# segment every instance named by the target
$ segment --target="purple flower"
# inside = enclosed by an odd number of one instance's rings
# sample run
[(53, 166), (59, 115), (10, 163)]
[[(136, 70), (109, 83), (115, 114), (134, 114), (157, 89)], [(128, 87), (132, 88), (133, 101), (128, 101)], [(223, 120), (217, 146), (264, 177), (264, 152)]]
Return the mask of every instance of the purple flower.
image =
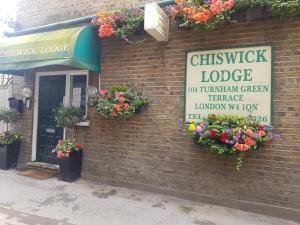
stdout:
[(231, 140), (230, 143), (232, 145), (234, 145), (235, 141), (233, 140)]
[(229, 134), (233, 131), (229, 128), (226, 128), (224, 131)]
[(229, 144), (231, 142), (227, 139), (226, 138), (225, 143)]
[(237, 136), (233, 136), (233, 140), (236, 141), (240, 140), (239, 139)]

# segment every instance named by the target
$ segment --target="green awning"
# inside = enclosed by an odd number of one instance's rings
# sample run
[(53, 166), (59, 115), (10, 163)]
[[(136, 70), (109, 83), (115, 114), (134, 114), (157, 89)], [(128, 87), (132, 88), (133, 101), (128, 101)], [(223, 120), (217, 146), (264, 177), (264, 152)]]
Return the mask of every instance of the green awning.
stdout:
[(97, 35), (97, 30), (92, 26), (86, 26), (84, 27), (79, 27), (46, 32), (27, 35), (0, 39), (0, 73), (19, 74), (25, 70), (47, 66), (54, 65), (61, 65), (98, 72), (100, 72), (100, 41)]

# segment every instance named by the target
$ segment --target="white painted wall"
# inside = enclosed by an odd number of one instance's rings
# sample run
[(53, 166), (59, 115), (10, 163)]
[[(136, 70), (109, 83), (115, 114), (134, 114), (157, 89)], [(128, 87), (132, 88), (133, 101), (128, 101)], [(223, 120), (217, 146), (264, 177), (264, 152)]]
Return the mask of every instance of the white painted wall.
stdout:
[[(11, 93), (12, 85), (7, 86), (9, 87), (0, 87), (0, 108), (7, 108), (9, 107), (8, 103), (8, 99), (11, 95)], [(2, 123), (0, 123), (0, 132), (2, 132), (6, 130), (6, 126)]]

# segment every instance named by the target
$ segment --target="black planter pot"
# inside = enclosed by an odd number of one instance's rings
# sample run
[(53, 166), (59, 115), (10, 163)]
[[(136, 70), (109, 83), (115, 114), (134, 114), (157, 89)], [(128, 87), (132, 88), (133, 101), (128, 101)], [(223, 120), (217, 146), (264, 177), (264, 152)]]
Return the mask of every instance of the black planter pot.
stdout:
[(16, 168), (17, 166), (18, 159), (20, 150), (20, 142), (15, 142), (13, 143), (8, 145), (4, 145), (0, 146), (0, 169), (7, 170), (11, 168), (11, 167)]
[(74, 151), (70, 153), (70, 157), (66, 158), (61, 158), (59, 161), (59, 166), (60, 176), (63, 181), (69, 182), (74, 181), (79, 178), (80, 178), (81, 174), (82, 165), (82, 161), (83, 151), (81, 150), (79, 151)]
[(183, 28), (179, 25), (182, 25), (184, 22), (183, 17), (177, 17), (175, 18), (176, 26), (176, 27), (181, 29)]
[(133, 36), (138, 36), (147, 34), (146, 33), (146, 31), (144, 29), (144, 21), (142, 22), (141, 23), (138, 29)]
[(264, 7), (254, 7), (252, 8), (248, 8), (246, 12), (246, 17), (248, 21), (252, 21), (259, 20), (267, 19), (268, 18), (266, 8)]
[(0, 148), (0, 169), (4, 170), (8, 170), (10, 167), (9, 153), (9, 149), (8, 145), (1, 145)]
[(9, 145), (9, 158), (11, 167), (17, 168), (15, 167), (17, 167), (18, 157), (19, 159), (20, 146), (20, 142), (15, 142)]
[(148, 106), (144, 105), (142, 106), (138, 108), (137, 108), (135, 112), (138, 113), (142, 113), (148, 108), (146, 107)]

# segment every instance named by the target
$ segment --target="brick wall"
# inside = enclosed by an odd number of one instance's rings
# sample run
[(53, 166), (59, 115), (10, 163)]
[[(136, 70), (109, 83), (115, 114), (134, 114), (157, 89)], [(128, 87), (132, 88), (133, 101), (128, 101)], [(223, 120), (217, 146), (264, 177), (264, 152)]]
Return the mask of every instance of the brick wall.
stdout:
[[(214, 31), (197, 33), (189, 31), (176, 31), (173, 24), (169, 43), (157, 43), (149, 37), (143, 45), (131, 46), (120, 40), (103, 40), (101, 88), (122, 84), (135, 84), (144, 90), (154, 101), (146, 112), (126, 121), (112, 121), (101, 119), (93, 108), (89, 108), (90, 128), (79, 128), (77, 134), (78, 140), (85, 145), (83, 171), (83, 177), (87, 179), (184, 197), (202, 201), (300, 220), (300, 116), (300, 22), (299, 18), (288, 18), (249, 23), (243, 22), (223, 27)], [(236, 172), (232, 158), (223, 159), (195, 146), (191, 140), (183, 135), (179, 122), (183, 117), (184, 99), (184, 67), (186, 50), (196, 48), (221, 48), (231, 45), (253, 44), (256, 43), (272, 43), (275, 49), (274, 125), (281, 134), (280, 139), (270, 146), (257, 153), (248, 155), (240, 172)], [(31, 9), (27, 9), (26, 15), (32, 12), (38, 22), (31, 21), (27, 16), (19, 20), (28, 27), (45, 23), (42, 21), (52, 22), (52, 9), (48, 12), (45, 4), (43, 15), (37, 8), (37, 4), (47, 1), (29, 1), (23, 0), (21, 6), (26, 7), (32, 3)], [(82, 9), (89, 14), (93, 11), (93, 5), (103, 4), (107, 7), (111, 7), (110, 2), (89, 1), (89, 11), (83, 1), (77, 4), (57, 0), (57, 6), (51, 3), (55, 8), (62, 4), (68, 6), (61, 18), (70, 18)], [(32, 118), (29, 110), (27, 126), (31, 126)], [(94, 76), (92, 82), (94, 86), (98, 86), (98, 79)], [(31, 154), (29, 147), (21, 150)]]

